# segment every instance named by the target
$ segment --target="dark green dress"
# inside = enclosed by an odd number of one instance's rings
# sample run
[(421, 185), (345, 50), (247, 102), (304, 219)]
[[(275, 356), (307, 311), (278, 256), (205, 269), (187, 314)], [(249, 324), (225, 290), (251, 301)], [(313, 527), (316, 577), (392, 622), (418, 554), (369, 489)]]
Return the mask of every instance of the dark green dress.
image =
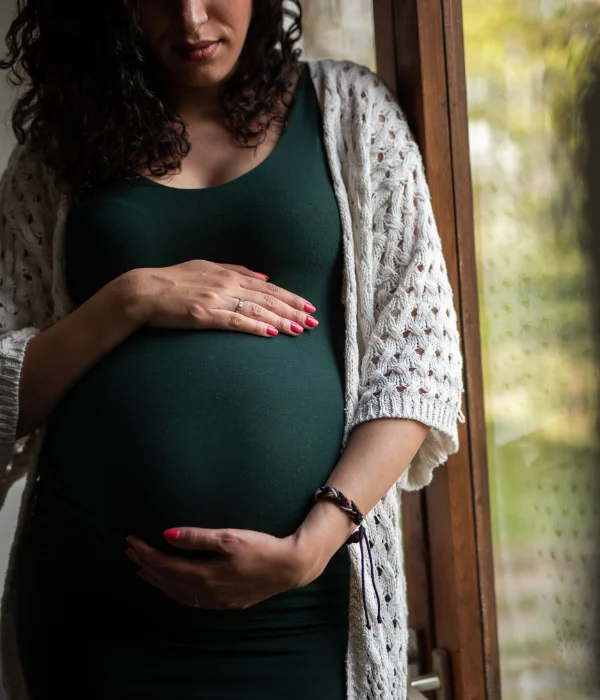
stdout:
[(66, 242), (67, 277), (72, 300), (79, 305), (116, 276), (134, 268), (168, 266), (194, 259), (240, 264), (269, 274), (275, 283), (314, 302), (321, 326), (300, 336), (259, 337), (232, 331), (180, 331), (143, 328), (93, 367), (66, 396), (51, 417), (42, 453), (32, 524), (18, 563), (18, 641), (32, 700), (66, 697), (139, 700), (342, 700), (345, 696), (344, 664), (348, 638), (349, 560), (345, 545), (336, 553), (323, 575), (309, 586), (281, 594), (244, 611), (206, 611), (176, 604), (137, 577), (135, 565), (124, 555), (126, 534), (137, 534), (164, 551), (174, 551), (162, 539), (163, 529), (180, 526), (249, 528), (282, 537), (293, 533), (310, 510), (314, 490), (325, 482), (339, 458), (344, 424), (342, 266), (341, 224), (322, 141), (319, 105), (306, 67), (300, 80), (288, 127), (272, 154), (255, 169), (230, 183), (202, 190), (179, 190), (141, 178), (96, 189), (70, 214)]

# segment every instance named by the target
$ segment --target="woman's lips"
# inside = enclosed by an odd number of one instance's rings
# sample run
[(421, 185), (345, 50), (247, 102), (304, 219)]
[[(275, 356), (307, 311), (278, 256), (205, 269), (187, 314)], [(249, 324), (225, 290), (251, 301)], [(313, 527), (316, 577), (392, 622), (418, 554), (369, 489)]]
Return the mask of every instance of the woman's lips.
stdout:
[(210, 60), (216, 53), (221, 42), (219, 40), (211, 42), (201, 42), (194, 45), (180, 46), (175, 49), (176, 53), (186, 60), (194, 62), (198, 62)]

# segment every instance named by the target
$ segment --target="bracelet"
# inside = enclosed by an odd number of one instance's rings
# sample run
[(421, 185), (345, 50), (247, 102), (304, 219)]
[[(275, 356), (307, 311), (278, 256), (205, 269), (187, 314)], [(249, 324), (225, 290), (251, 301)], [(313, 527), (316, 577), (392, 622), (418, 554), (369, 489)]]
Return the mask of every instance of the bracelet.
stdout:
[(314, 495), (315, 500), (324, 499), (330, 500), (338, 505), (340, 508), (348, 513), (354, 523), (360, 527), (345, 541), (347, 545), (356, 543), (360, 543), (361, 555), (361, 574), (363, 603), (366, 620), (366, 627), (370, 630), (371, 628), (366, 600), (365, 585), (365, 562), (363, 546), (363, 539), (366, 543), (366, 546), (370, 561), (371, 577), (378, 605), (377, 614), (377, 619), (378, 623), (382, 623), (381, 614), (381, 605), (379, 593), (377, 589), (374, 572), (374, 567), (371, 550), (364, 523), (364, 516), (355, 502), (347, 497), (340, 491), (334, 487), (330, 486), (318, 487)]

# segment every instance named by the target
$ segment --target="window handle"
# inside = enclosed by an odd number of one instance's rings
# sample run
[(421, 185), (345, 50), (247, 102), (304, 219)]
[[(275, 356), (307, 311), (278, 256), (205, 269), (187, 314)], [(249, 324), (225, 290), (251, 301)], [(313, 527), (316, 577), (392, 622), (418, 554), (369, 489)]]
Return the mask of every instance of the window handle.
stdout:
[(407, 700), (427, 700), (423, 693), (430, 691), (443, 691), (441, 678), (435, 673), (431, 673), (426, 675), (411, 679), (409, 682), (409, 686), (407, 694)]
[(412, 628), (409, 632), (409, 645), (408, 652), (409, 672), (407, 696), (407, 700), (427, 700), (424, 692), (434, 692), (436, 700), (452, 700), (452, 689), (450, 669), (450, 656), (444, 649), (432, 649), (432, 672), (424, 675), (418, 675), (419, 668), (418, 659), (418, 636)]

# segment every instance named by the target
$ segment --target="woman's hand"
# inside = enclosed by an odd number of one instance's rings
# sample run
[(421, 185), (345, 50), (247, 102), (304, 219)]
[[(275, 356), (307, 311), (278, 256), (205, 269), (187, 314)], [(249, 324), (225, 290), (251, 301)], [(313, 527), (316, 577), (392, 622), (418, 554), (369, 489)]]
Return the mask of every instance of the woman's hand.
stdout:
[(168, 597), (184, 605), (221, 610), (244, 609), (282, 592), (307, 585), (321, 574), (326, 562), (319, 562), (300, 546), (296, 537), (277, 538), (267, 534), (251, 530), (182, 528), (175, 530), (168, 530), (163, 534), (166, 540), (178, 549), (216, 552), (215, 556), (209, 559), (200, 560), (165, 554), (151, 547), (137, 537), (128, 537), (131, 548), (125, 553), (141, 567), (138, 573), (145, 581), (159, 589)]
[[(317, 309), (306, 300), (265, 280), (265, 276), (238, 265), (220, 264), (202, 260), (193, 260), (170, 267), (136, 269), (121, 276), (110, 284), (126, 299), (126, 307), (139, 324), (165, 328), (190, 329), (214, 329), (233, 330), (261, 336), (276, 335), (280, 331), (293, 336), (303, 332), (304, 328), (315, 328), (319, 323), (309, 315)], [(242, 309), (236, 313), (239, 298), (245, 301)]]

